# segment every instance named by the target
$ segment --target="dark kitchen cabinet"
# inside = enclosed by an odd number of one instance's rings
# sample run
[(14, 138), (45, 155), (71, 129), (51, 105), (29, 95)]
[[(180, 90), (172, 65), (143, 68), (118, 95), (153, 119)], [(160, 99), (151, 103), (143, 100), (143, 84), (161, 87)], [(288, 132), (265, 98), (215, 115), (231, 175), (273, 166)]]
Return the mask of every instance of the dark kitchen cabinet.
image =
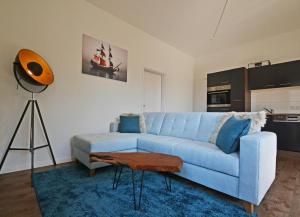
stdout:
[(265, 66), (261, 67), (248, 69), (249, 81), (248, 79), (249, 85), (249, 89), (253, 90), (258, 89), (275, 88), (278, 82), (278, 75), (274, 71), (272, 66)]
[(248, 81), (249, 83), (249, 89), (252, 90), (260, 89), (275, 88), (294, 86), (296, 86), (300, 85), (300, 61), (298, 60), (299, 61), (294, 61), (277, 64), (248, 69), (248, 73), (249, 77)]
[(296, 151), (300, 152), (300, 133), (299, 135), (300, 129), (300, 123), (284, 122), (274, 122), (273, 125), (273, 129), (276, 134), (277, 134), (278, 148), (278, 149), (292, 151)]
[(299, 86), (300, 84), (300, 60), (296, 61), (293, 61), (281, 64), (281, 75), (282, 81), (280, 85), (283, 86)]
[(231, 94), (231, 98), (234, 100), (240, 100), (244, 99), (245, 95), (244, 93), (245, 89), (245, 69), (243, 68), (239, 69), (237, 69), (233, 71), (232, 72), (231, 87), (232, 89)]
[(232, 75), (231, 84), (231, 109), (234, 111), (241, 112), (246, 111), (250, 111), (250, 93), (248, 89), (247, 79), (247, 70), (244, 68), (239, 68), (232, 70), (232, 72), (231, 77)]
[(245, 102), (244, 100), (233, 100), (232, 98), (231, 103), (231, 111), (242, 112), (248, 111), (250, 110), (246, 109)]
[(239, 112), (250, 111), (250, 93), (248, 89), (248, 82), (247, 69), (243, 67), (239, 68), (237, 68), (229, 70), (213, 73), (208, 74), (207, 77), (207, 86), (209, 87), (226, 85), (230, 85), (231, 89), (230, 90), (230, 102), (231, 106), (230, 107), (218, 108), (207, 108), (207, 111), (218, 111), (222, 112), (222, 111), (226, 112), (227, 111), (235, 111)]
[(262, 130), (264, 131), (268, 131), (276, 133), (277, 137), (277, 148), (281, 150), (291, 151), (295, 151), (300, 152), (300, 123), (298, 122), (278, 122), (274, 121), (269, 117), (265, 126)]
[(208, 74), (207, 81), (207, 86), (209, 87), (216, 86), (227, 85), (231, 83), (231, 70), (227, 70), (229, 71), (225, 71), (213, 73)]
[(220, 107), (212, 108), (208, 107), (207, 110), (207, 112), (228, 112), (232, 111), (231, 108), (232, 107)]

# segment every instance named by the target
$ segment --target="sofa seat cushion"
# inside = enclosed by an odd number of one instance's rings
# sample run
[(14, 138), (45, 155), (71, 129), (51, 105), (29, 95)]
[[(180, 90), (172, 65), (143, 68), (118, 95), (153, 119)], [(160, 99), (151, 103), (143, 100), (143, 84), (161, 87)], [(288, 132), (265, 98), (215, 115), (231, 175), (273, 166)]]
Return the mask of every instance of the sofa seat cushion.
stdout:
[(78, 135), (73, 137), (71, 142), (73, 146), (74, 146), (84, 151), (89, 153), (94, 152), (109, 152), (120, 151), (130, 149), (136, 149), (137, 145), (137, 139), (142, 134), (126, 133), (105, 133), (101, 134), (92, 134)]
[(176, 138), (177, 137), (163, 136), (158, 136), (149, 134), (145, 134), (138, 139), (138, 144), (137, 146), (139, 150), (143, 150), (149, 152), (155, 152), (167, 154), (173, 154), (174, 148), (176, 144), (186, 141), (186, 139)]
[(177, 143), (173, 148), (173, 154), (182, 158), (184, 162), (199, 166), (216, 171), (230, 175), (238, 177), (239, 175), (239, 157), (238, 153), (226, 154), (215, 145), (210, 143), (206, 142), (188, 140), (181, 143)]

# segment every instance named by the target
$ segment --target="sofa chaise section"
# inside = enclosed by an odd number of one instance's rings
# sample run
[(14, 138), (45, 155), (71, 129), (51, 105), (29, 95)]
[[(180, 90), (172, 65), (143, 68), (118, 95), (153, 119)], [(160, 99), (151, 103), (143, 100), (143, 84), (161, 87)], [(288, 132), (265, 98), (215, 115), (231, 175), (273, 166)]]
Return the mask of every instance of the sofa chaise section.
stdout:
[(89, 153), (102, 152), (137, 152), (137, 138), (141, 136), (140, 134), (123, 134), (112, 132), (113, 133), (92, 134), (76, 135), (71, 139), (72, 153), (75, 158), (86, 166), (90, 169), (90, 173), (92, 176), (95, 172), (95, 168), (106, 166), (108, 164), (98, 162), (90, 163)]

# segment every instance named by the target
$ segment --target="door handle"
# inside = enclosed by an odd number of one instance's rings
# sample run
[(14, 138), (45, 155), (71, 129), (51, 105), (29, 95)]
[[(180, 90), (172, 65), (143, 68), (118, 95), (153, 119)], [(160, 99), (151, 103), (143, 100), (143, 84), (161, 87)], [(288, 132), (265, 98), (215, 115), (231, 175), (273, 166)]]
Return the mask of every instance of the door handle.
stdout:
[(275, 87), (275, 85), (273, 84), (266, 84), (265, 87)]
[(291, 83), (280, 83), (282, 84), (278, 84), (281, 86), (291, 85)]

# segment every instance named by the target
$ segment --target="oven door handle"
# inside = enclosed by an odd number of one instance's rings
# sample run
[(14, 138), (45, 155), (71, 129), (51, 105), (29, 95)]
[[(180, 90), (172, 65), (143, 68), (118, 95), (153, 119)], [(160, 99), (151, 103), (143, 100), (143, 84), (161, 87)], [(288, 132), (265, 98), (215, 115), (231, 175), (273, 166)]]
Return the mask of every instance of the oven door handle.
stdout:
[(224, 93), (228, 93), (231, 91), (227, 90), (225, 91), (219, 91), (207, 92), (207, 94), (215, 94)]
[(208, 104), (207, 107), (210, 108), (224, 108), (227, 107), (225, 108), (231, 107), (231, 104)]

